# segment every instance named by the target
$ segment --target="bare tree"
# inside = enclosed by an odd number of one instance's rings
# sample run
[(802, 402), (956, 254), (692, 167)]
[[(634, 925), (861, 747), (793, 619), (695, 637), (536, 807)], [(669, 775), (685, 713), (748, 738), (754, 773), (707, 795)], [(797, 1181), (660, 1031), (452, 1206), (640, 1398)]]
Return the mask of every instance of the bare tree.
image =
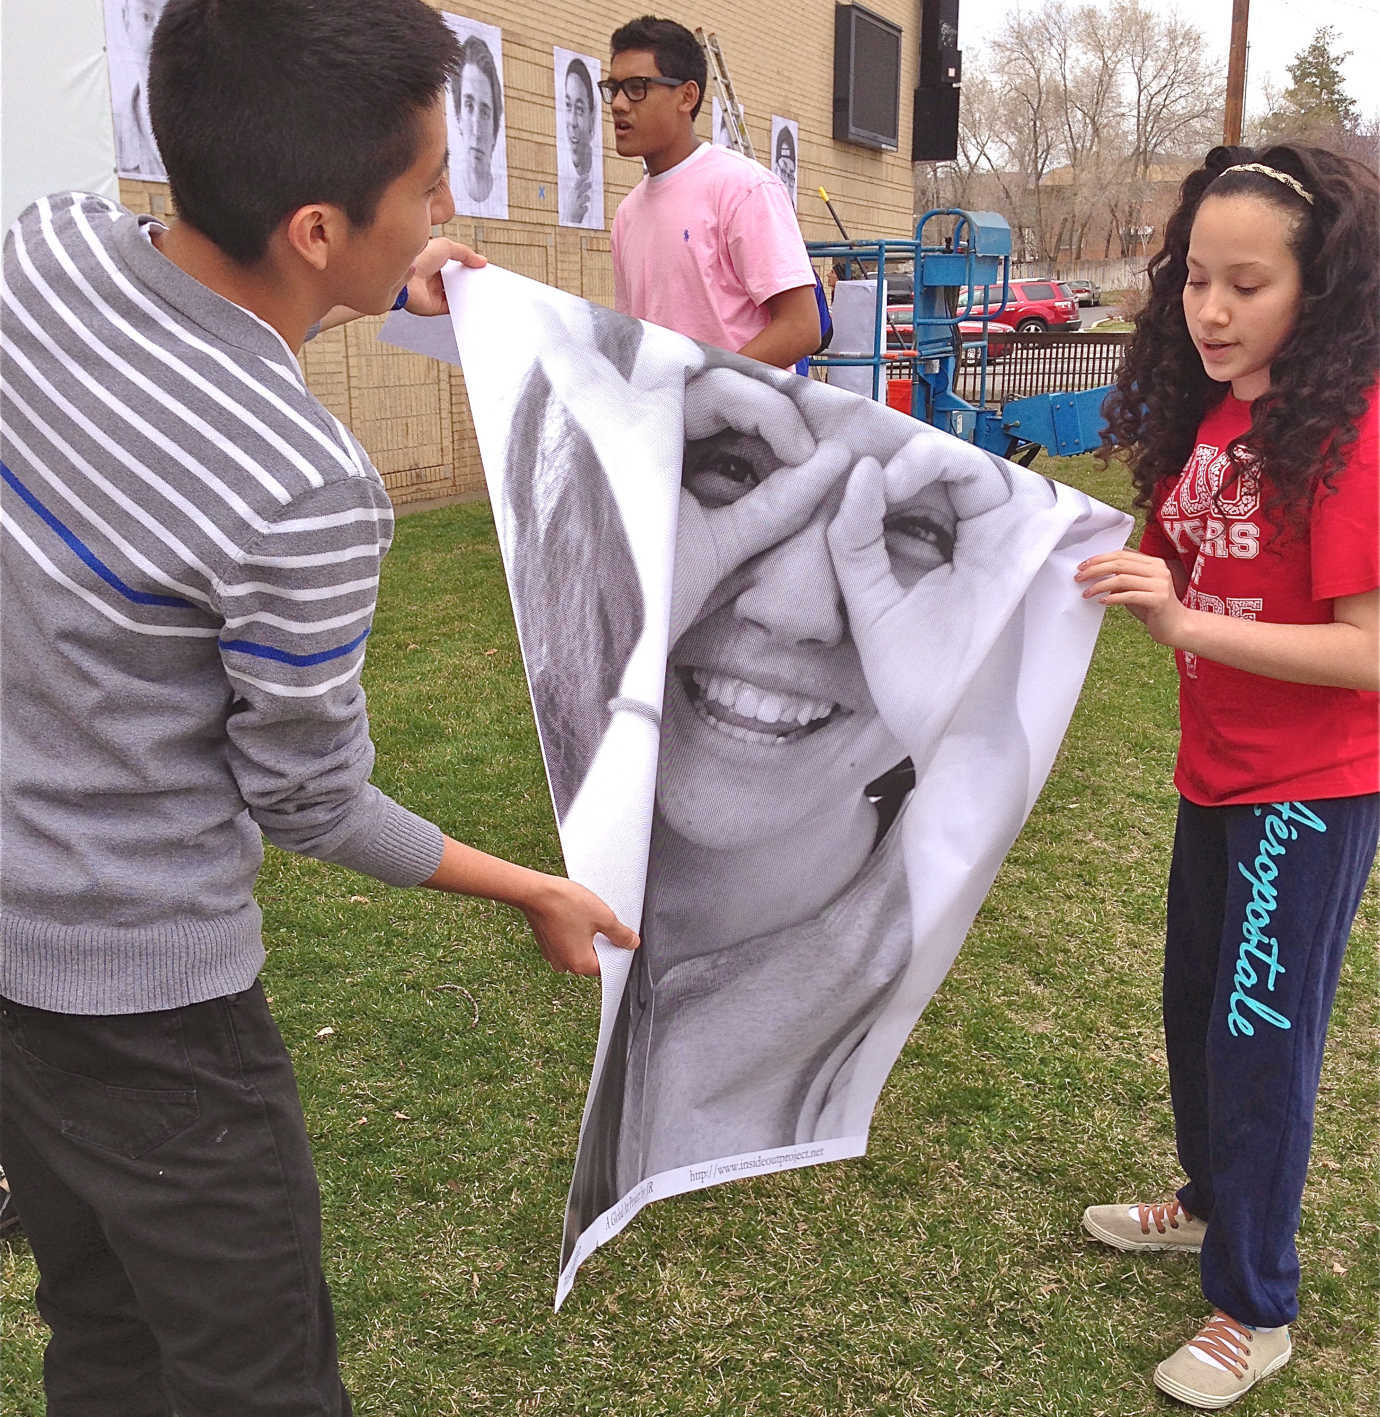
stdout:
[(1125, 256), (1153, 217), (1151, 198), (1175, 157), (1202, 152), (1220, 119), (1225, 81), (1200, 32), (1184, 20), (1157, 14), (1139, 0), (1112, 0), (1110, 7), (1048, 0), (1038, 8), (1013, 14), (985, 53), (970, 52), (960, 106), (959, 156), (954, 163), (932, 168), (924, 178), (926, 192), (966, 207), (984, 199), (1000, 206), (1016, 232), (1028, 232), (1041, 261), (1055, 262), (1064, 251), (1078, 259), (1098, 237), (1105, 257), (1114, 239)]
[(1018, 223), (1034, 231), (1041, 260), (1053, 260), (1061, 247), (1068, 217), (1059, 215), (1060, 202), (1051, 199), (1043, 181), (1061, 155), (1058, 86), (1050, 56), (1042, 44), (1040, 19), (1017, 12), (1009, 16), (1006, 25), (993, 42), (993, 67), (998, 85), (998, 133), (1012, 164), (1006, 171), (995, 170), (1015, 227)]
[(961, 95), (956, 159), (951, 162), (928, 162), (915, 164), (915, 195), (917, 212), (933, 208), (986, 209), (996, 201), (994, 173), (1001, 171), (1007, 163), (1006, 151), (999, 132), (999, 95), (994, 80), (975, 71), (974, 76), (965, 82)]
[(1101, 205), (1108, 178), (1119, 165), (1117, 136), (1124, 120), (1120, 78), (1125, 53), (1119, 32), (1105, 22), (1104, 12), (1088, 4), (1073, 10), (1053, 3), (1036, 17), (1037, 34), (1051, 56), (1057, 83), (1057, 108), (1067, 183), (1070, 255), (1080, 259), (1090, 226)]
[[(1135, 0), (1118, 0), (1109, 15), (1124, 36), (1128, 111), (1130, 120), (1129, 144), (1130, 175), (1121, 195), (1123, 233), (1142, 225), (1151, 194), (1152, 170), (1176, 154), (1201, 152), (1211, 145), (1219, 131), (1225, 103), (1225, 77), (1205, 48), (1202, 32), (1176, 15), (1164, 17), (1146, 9)], [(1129, 254), (1125, 240), (1121, 254)]]

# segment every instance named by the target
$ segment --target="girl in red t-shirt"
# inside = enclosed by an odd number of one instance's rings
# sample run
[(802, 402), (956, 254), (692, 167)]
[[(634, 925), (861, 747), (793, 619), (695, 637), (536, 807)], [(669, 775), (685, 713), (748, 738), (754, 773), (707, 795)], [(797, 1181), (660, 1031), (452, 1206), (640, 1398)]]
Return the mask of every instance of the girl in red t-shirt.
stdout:
[(1150, 293), (1111, 398), (1102, 456), (1124, 455), (1150, 519), (1139, 548), (1091, 558), (1076, 573), (1087, 598), (1128, 607), (1158, 642), (1174, 646), (1180, 679), (1179, 812), (1168, 888), (1164, 1017), (1177, 1146), (1188, 1183), (1168, 1203), (1090, 1206), (1083, 1227), (1118, 1250), (1200, 1250), (1203, 1293), (1215, 1310), (1196, 1336), (1155, 1368), (1156, 1386), (1196, 1408), (1222, 1408), (1287, 1361), (1298, 1298), (1297, 1228), (1326, 1028), (1349, 930), (1375, 855), (1380, 818), (1376, 691), (1380, 688), (1376, 377), (1380, 344), (1380, 183), (1368, 167), (1317, 149), (1281, 144), (1263, 150), (1217, 147), (1185, 181), (1162, 248), (1149, 263)]

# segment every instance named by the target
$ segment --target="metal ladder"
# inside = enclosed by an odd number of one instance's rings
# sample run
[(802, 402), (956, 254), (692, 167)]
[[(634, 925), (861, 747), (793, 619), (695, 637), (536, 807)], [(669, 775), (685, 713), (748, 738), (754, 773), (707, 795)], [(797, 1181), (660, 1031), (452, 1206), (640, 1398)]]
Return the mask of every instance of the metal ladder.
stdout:
[(756, 155), (733, 84), (728, 72), (716, 34), (712, 32), (706, 34), (703, 28), (696, 28), (695, 36), (706, 56), (710, 81), (722, 107), (730, 143), (734, 150), (755, 160)]

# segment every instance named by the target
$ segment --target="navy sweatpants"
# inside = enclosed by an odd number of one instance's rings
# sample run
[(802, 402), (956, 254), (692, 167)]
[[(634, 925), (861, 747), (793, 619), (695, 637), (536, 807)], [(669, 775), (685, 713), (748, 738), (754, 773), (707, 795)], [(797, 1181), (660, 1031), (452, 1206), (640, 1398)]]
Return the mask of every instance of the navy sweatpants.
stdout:
[(1297, 1317), (1299, 1267), (1295, 1245), (1326, 1032), (1348, 934), (1376, 852), (1380, 796), (1208, 808), (1181, 799), (1170, 875), (1163, 1001), (1166, 1042), (1179, 1157), (1189, 1181), (1178, 1194), (1188, 1212), (1208, 1222), (1200, 1264), (1203, 1292), (1208, 1302), (1245, 1324), (1273, 1328)]

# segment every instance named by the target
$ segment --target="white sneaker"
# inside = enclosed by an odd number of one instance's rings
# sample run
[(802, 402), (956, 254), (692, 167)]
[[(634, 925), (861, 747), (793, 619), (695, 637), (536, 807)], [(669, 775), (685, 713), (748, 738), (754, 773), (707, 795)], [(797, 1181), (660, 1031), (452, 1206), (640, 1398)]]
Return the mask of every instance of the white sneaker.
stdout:
[(1214, 1410), (1229, 1406), (1260, 1381), (1288, 1363), (1292, 1350), (1288, 1325), (1268, 1330), (1253, 1330), (1217, 1309), (1194, 1338), (1157, 1366), (1152, 1377), (1156, 1387), (1170, 1396), (1195, 1408)]
[(1085, 1210), (1082, 1219), (1083, 1229), (1095, 1239), (1123, 1251), (1155, 1251), (1176, 1250), (1196, 1253), (1201, 1251), (1206, 1223), (1190, 1215), (1176, 1198), (1168, 1202), (1151, 1204), (1091, 1206)]

